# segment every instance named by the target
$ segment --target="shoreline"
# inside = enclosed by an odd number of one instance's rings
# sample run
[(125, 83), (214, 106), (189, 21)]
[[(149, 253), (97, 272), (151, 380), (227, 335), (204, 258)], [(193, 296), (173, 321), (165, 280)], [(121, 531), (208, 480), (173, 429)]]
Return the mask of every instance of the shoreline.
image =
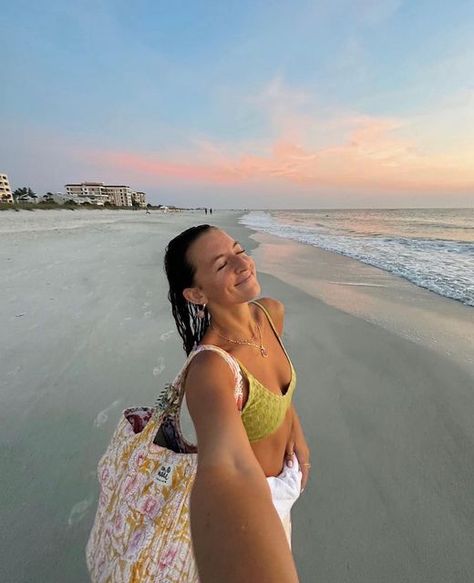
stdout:
[(250, 213), (240, 220), (244, 225), (260, 232), (312, 246), (318, 249), (356, 260), (363, 264), (383, 270), (443, 297), (456, 300), (469, 307), (474, 307), (474, 240), (471, 235), (474, 222), (474, 213), (468, 209), (462, 213), (457, 208), (437, 212), (430, 209), (422, 209), (412, 216), (403, 209), (391, 212), (379, 209), (362, 212), (342, 210), (334, 214), (315, 212), (273, 213), (269, 211), (258, 213)]
[(242, 225), (252, 232), (251, 238), (259, 245), (253, 254), (260, 269), (284, 282), (289, 282), (330, 306), (378, 325), (407, 339), (449, 357), (474, 375), (474, 309), (457, 300), (443, 296), (417, 285), (402, 277), (343, 255), (314, 246), (270, 234)]

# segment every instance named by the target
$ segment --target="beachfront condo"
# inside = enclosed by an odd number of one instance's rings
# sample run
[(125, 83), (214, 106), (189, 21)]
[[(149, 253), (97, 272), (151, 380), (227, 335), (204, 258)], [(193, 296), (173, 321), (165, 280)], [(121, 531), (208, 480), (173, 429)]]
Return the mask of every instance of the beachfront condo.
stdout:
[(90, 202), (102, 206), (106, 203), (121, 207), (132, 207), (135, 203), (142, 207), (146, 207), (146, 194), (143, 192), (134, 192), (129, 185), (107, 185), (102, 182), (85, 182), (77, 184), (66, 184), (65, 186), (67, 195), (71, 196), (79, 202)]
[(11, 188), (9, 182), (8, 176), (6, 174), (0, 173), (0, 203), (8, 203), (13, 204), (13, 198)]

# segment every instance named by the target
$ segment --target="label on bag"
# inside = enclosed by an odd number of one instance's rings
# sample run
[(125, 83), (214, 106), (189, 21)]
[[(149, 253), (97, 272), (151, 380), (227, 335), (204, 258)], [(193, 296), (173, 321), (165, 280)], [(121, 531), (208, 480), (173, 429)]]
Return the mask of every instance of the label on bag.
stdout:
[(155, 481), (166, 485), (171, 485), (172, 483), (173, 473), (174, 469), (174, 465), (170, 464), (162, 464), (159, 468), (155, 476)]

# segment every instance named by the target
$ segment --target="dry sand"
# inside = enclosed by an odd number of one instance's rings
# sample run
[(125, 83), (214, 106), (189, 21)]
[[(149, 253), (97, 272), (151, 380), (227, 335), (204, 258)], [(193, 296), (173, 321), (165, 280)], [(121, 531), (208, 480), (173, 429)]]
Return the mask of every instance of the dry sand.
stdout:
[(78, 583), (87, 581), (83, 550), (95, 511), (97, 489), (95, 466), (106, 445), (121, 409), (130, 404), (152, 404), (159, 389), (174, 377), (185, 356), (171, 316), (162, 264), (166, 242), (189, 225), (207, 222), (221, 226), (253, 252), (259, 271), (263, 295), (279, 298), (286, 304), (285, 342), (299, 376), (295, 399), (313, 454), (313, 477), (294, 510), (294, 551), (302, 582), (350, 583), (464, 583), (474, 579), (474, 377), (472, 369), (473, 310), (431, 294), (408, 283), (351, 260), (302, 245), (258, 234), (238, 224), (239, 212), (217, 211), (211, 216), (195, 212), (163, 215), (134, 212), (66, 211), (39, 213), (0, 213), (0, 258), (2, 302), (0, 308), (1, 481), (1, 521), (0, 581), (16, 582)]

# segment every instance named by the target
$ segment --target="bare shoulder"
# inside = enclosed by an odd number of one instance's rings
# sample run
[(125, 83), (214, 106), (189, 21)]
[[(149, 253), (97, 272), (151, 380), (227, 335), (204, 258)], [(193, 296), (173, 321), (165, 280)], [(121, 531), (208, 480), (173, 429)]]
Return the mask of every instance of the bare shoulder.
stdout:
[(240, 414), (237, 407), (234, 394), (235, 382), (234, 372), (222, 355), (218, 354), (213, 350), (203, 350), (194, 356), (188, 366), (184, 382), (184, 389), (187, 405), (199, 436), (199, 426), (206, 427), (211, 423), (214, 416), (225, 418), (232, 417), (240, 420)]
[(284, 324), (285, 308), (284, 304), (280, 301), (274, 298), (268, 297), (264, 297), (257, 300), (260, 303), (267, 309), (275, 325), (280, 336), (282, 335), (283, 331)]
[(185, 380), (185, 391), (186, 401), (197, 435), (199, 457), (198, 462), (199, 467), (230, 464), (234, 467), (253, 467), (257, 462), (249, 443), (234, 396), (234, 387), (235, 383), (234, 374), (231, 368), (224, 358), (213, 350), (203, 350), (194, 356), (189, 364)]
[(202, 350), (193, 357), (186, 370), (185, 385), (186, 393), (197, 390), (202, 391), (202, 390), (215, 391), (219, 387), (220, 392), (230, 392), (231, 396), (234, 383), (234, 377), (233, 372), (229, 365), (224, 358), (213, 350)]

